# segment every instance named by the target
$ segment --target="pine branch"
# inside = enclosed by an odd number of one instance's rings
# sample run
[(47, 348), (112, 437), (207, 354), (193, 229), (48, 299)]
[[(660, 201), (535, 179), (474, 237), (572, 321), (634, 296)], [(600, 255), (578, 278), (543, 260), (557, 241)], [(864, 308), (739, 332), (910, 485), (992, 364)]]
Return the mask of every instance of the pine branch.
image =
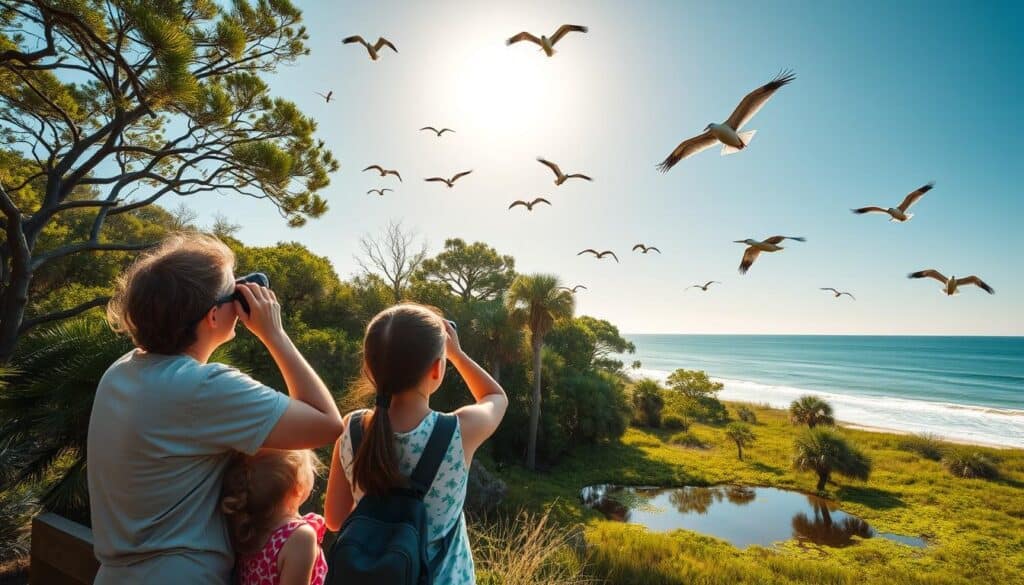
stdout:
[(23, 321), (18, 332), (20, 336), (33, 328), (45, 323), (64, 319), (76, 316), (90, 309), (106, 305), (110, 301), (110, 296), (103, 296), (91, 300), (66, 310), (54, 312)]

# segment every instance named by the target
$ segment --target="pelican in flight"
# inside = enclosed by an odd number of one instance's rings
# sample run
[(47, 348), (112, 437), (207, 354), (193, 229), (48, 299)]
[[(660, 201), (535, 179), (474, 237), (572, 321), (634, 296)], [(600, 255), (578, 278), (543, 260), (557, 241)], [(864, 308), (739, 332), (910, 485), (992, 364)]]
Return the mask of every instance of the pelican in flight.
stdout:
[(539, 203), (543, 203), (551, 205), (550, 201), (542, 197), (536, 197), (533, 201), (529, 202), (522, 200), (517, 200), (512, 203), (508, 208), (510, 210), (514, 207), (518, 205), (525, 206), (528, 211), (532, 211), (533, 207)]
[(616, 255), (613, 251), (607, 250), (599, 252), (594, 249), (585, 249), (578, 253), (577, 256), (589, 253), (593, 255), (598, 259), (602, 259), (606, 256), (610, 256), (615, 259), (616, 263), (620, 262)]
[(579, 25), (575, 25), (563, 24), (550, 38), (543, 35), (539, 38), (527, 32), (521, 32), (507, 39), (506, 44), (509, 45), (522, 41), (529, 41), (539, 45), (549, 58), (555, 54), (554, 45), (566, 35), (570, 32), (579, 32), (584, 33), (588, 32), (588, 27)]
[(384, 192), (393, 192), (393, 190), (388, 188), (385, 188), (381, 189), (372, 189), (368, 191), (367, 190), (367, 194), (376, 193), (380, 196), (383, 196)]
[(326, 103), (330, 103), (331, 100), (333, 96), (333, 92), (331, 89), (326, 95), (319, 92), (313, 92), (317, 95), (323, 98), (324, 98)]
[(442, 182), (446, 184), (449, 188), (453, 188), (454, 184), (458, 179), (471, 173), (473, 171), (471, 170), (454, 174), (450, 179), (446, 179), (441, 177), (436, 177), (426, 178), (425, 181), (430, 182)]
[(851, 210), (856, 214), (862, 214), (874, 212), (889, 214), (891, 222), (904, 222), (913, 217), (913, 214), (907, 213), (908, 209), (929, 191), (934, 187), (934, 181), (929, 183), (912, 192), (907, 195), (898, 207), (888, 209), (877, 206), (869, 206)]
[(704, 284), (705, 285), (697, 284), (692, 285), (685, 290), (687, 290), (690, 288), (698, 288), (707, 293), (708, 288), (713, 284), (722, 284), (718, 281), (709, 281)]
[(642, 243), (639, 243), (633, 246), (632, 251), (641, 250), (643, 254), (647, 254), (649, 251), (653, 251), (657, 252), (661, 254), (660, 250), (656, 247), (652, 246), (647, 246)]
[(806, 241), (804, 237), (797, 237), (777, 235), (766, 239), (762, 241), (758, 241), (753, 239), (740, 240), (734, 241), (748, 246), (743, 255), (739, 268), (740, 274), (745, 274), (757, 258), (761, 252), (776, 252), (784, 248), (778, 245), (787, 239), (803, 242)]
[(843, 295), (849, 296), (852, 300), (856, 300), (854, 296), (850, 293), (845, 291), (840, 291), (834, 288), (828, 287), (823, 287), (819, 289), (825, 291), (830, 291), (837, 299)]
[(577, 293), (579, 289), (588, 290), (586, 286), (582, 285), (575, 285), (571, 288), (565, 286), (561, 286), (557, 287), (557, 290), (564, 290), (573, 294)]
[(359, 43), (363, 45), (367, 50), (371, 59), (375, 61), (379, 59), (379, 52), (383, 47), (387, 47), (398, 53), (397, 48), (389, 41), (383, 37), (379, 37), (375, 44), (371, 45), (359, 35), (353, 35), (342, 40), (343, 44)]
[(779, 73), (773, 80), (749, 93), (739, 104), (727, 120), (722, 124), (712, 123), (707, 125), (704, 132), (680, 143), (665, 160), (658, 165), (660, 172), (666, 172), (681, 160), (721, 143), (723, 147), (721, 152), (722, 156), (743, 150), (750, 142), (757, 130), (738, 132), (742, 127), (758, 112), (777, 90), (795, 79), (795, 74), (788, 70)]
[(555, 185), (559, 186), (569, 179), (574, 178), (584, 179), (591, 182), (593, 179), (586, 175), (578, 173), (568, 174), (563, 173), (558, 165), (538, 156), (537, 161), (548, 167), (555, 175)]
[(450, 132), (454, 133), (455, 131), (449, 128), (443, 128), (439, 130), (432, 126), (427, 126), (419, 129), (420, 131), (429, 130), (435, 133), (437, 137), (441, 137), (444, 132)]
[(378, 171), (381, 177), (384, 177), (388, 175), (393, 175), (397, 177), (401, 182), (402, 180), (400, 175), (397, 170), (384, 169), (381, 165), (371, 165), (365, 168), (364, 168), (362, 172), (373, 169)]
[(958, 294), (958, 287), (961, 285), (975, 285), (982, 289), (990, 294), (994, 294), (995, 290), (975, 275), (957, 279), (954, 275), (948, 278), (939, 272), (933, 269), (927, 269), (909, 274), (908, 277), (913, 279), (922, 278), (932, 278), (942, 283), (944, 286), (943, 292), (947, 295), (951, 295)]

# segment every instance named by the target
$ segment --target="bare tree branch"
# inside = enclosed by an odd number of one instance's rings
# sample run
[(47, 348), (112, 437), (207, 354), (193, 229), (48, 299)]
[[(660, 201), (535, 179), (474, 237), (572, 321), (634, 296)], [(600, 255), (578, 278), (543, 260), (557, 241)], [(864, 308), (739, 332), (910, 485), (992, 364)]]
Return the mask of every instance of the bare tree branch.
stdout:
[(64, 319), (76, 316), (92, 308), (104, 306), (109, 302), (110, 296), (102, 296), (80, 304), (74, 307), (61, 311), (54, 312), (24, 320), (19, 328), (19, 335), (22, 335), (31, 329), (45, 323)]

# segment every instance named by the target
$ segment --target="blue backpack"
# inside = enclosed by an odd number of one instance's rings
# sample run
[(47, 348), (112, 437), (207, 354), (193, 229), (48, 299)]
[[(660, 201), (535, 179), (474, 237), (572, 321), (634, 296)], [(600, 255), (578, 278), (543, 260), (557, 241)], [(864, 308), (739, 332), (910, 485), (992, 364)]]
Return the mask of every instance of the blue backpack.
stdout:
[[(386, 496), (365, 494), (344, 523), (338, 538), (329, 551), (326, 585), (433, 585), (435, 573), (446, 556), (459, 525), (458, 521), (445, 537), (433, 560), (427, 557), (428, 532), (426, 507), (423, 501), (439, 469), (455, 431), (456, 415), (439, 414), (432, 432), (410, 479), (408, 488), (392, 488)], [(357, 453), (363, 434), (362, 420), (365, 410), (351, 414), (349, 425), (353, 453)]]

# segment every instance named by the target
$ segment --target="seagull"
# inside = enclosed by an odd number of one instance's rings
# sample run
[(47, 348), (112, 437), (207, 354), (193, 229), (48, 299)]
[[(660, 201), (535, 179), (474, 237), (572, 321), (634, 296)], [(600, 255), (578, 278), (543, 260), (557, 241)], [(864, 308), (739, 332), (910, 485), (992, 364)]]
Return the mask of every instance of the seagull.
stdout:
[(958, 293), (958, 287), (961, 285), (975, 285), (992, 295), (996, 291), (978, 277), (974, 275), (958, 279), (952, 276), (948, 278), (939, 272), (933, 269), (927, 269), (909, 274), (908, 277), (913, 279), (920, 278), (932, 278), (942, 283), (945, 287), (943, 292), (947, 295), (953, 295)]
[(393, 192), (393, 190), (388, 188), (385, 188), (381, 189), (372, 189), (368, 191), (367, 190), (367, 194), (376, 193), (380, 196), (383, 196), (384, 192)]
[(590, 253), (594, 255), (597, 259), (603, 259), (604, 257), (609, 255), (614, 258), (617, 263), (620, 262), (614, 252), (607, 250), (600, 252), (593, 249), (585, 249), (577, 254), (577, 256), (581, 255), (585, 253)]
[(382, 178), (390, 174), (396, 176), (401, 182), (402, 180), (400, 175), (397, 170), (393, 170), (385, 169), (379, 165), (371, 165), (365, 168), (364, 168), (362, 172), (373, 169), (377, 170)]
[(528, 202), (521, 200), (517, 200), (512, 203), (508, 208), (510, 210), (517, 205), (521, 205), (526, 207), (528, 211), (532, 211), (533, 207), (537, 204), (542, 202), (551, 205), (550, 201), (546, 199), (541, 197), (536, 197), (532, 202)]
[(554, 185), (559, 186), (568, 179), (573, 178), (577, 178), (584, 179), (591, 182), (593, 179), (587, 175), (576, 173), (567, 175), (563, 173), (558, 165), (552, 162), (546, 160), (538, 156), (537, 161), (543, 164), (552, 170), (556, 177)]
[(890, 222), (904, 222), (913, 217), (913, 214), (906, 213), (909, 208), (934, 187), (934, 181), (929, 183), (912, 192), (907, 195), (898, 207), (885, 209), (877, 206), (870, 206), (851, 210), (856, 214), (862, 214), (874, 212), (890, 214)]
[(420, 128), (420, 131), (428, 130), (433, 131), (439, 138), (445, 131), (454, 133), (455, 131), (449, 128), (443, 128), (439, 130), (434, 127), (430, 126), (425, 126), (427, 127)]
[(639, 243), (633, 246), (632, 251), (641, 250), (643, 254), (647, 254), (648, 252), (653, 250), (661, 254), (660, 250), (656, 247), (652, 246), (646, 246), (642, 243)]
[(570, 32), (579, 32), (584, 33), (588, 32), (588, 27), (579, 25), (575, 25), (563, 24), (550, 38), (543, 35), (539, 38), (527, 32), (521, 32), (506, 40), (507, 46), (522, 41), (529, 41), (539, 45), (549, 58), (555, 54), (554, 45), (566, 35)]
[(326, 103), (330, 103), (331, 100), (333, 95), (333, 91), (329, 91), (326, 95), (319, 92), (313, 92), (317, 95), (323, 98), (324, 98)]
[(845, 291), (840, 291), (834, 288), (828, 287), (824, 287), (819, 290), (827, 291), (831, 291), (837, 299), (843, 295), (848, 295), (851, 299), (856, 300), (854, 296), (850, 293)]
[(692, 285), (685, 290), (687, 290), (690, 288), (699, 288), (706, 293), (711, 284), (722, 284), (718, 281), (709, 281), (702, 285), (698, 284)]
[(473, 171), (471, 170), (465, 171), (453, 175), (450, 179), (446, 179), (441, 177), (436, 177), (426, 178), (425, 181), (430, 182), (443, 182), (451, 189), (454, 185), (455, 181), (464, 176), (469, 174)]
[(753, 239), (738, 240), (734, 243), (742, 243), (748, 246), (743, 255), (739, 268), (740, 274), (745, 274), (761, 252), (775, 252), (783, 249), (779, 244), (785, 240), (789, 239), (802, 242), (807, 241), (802, 237), (797, 237), (777, 235), (766, 239), (762, 241), (758, 241)]
[(556, 287), (559, 290), (564, 290), (569, 292), (573, 294), (577, 293), (579, 289), (588, 290), (586, 286), (582, 285), (575, 285), (571, 288), (563, 286)]
[(379, 59), (379, 52), (383, 47), (387, 47), (398, 53), (397, 48), (389, 41), (383, 37), (379, 37), (375, 44), (371, 45), (360, 36), (358, 35), (353, 35), (342, 40), (343, 44), (359, 43), (363, 45), (367, 50), (371, 59), (375, 61)]
[(779, 73), (773, 80), (749, 93), (739, 104), (727, 120), (721, 124), (711, 123), (707, 125), (704, 132), (680, 143), (664, 161), (657, 166), (661, 172), (666, 172), (681, 160), (698, 153), (719, 143), (723, 143), (722, 156), (743, 150), (750, 142), (757, 130), (739, 133), (740, 128), (745, 124), (758, 112), (777, 90), (795, 79), (795, 74), (788, 70)]

